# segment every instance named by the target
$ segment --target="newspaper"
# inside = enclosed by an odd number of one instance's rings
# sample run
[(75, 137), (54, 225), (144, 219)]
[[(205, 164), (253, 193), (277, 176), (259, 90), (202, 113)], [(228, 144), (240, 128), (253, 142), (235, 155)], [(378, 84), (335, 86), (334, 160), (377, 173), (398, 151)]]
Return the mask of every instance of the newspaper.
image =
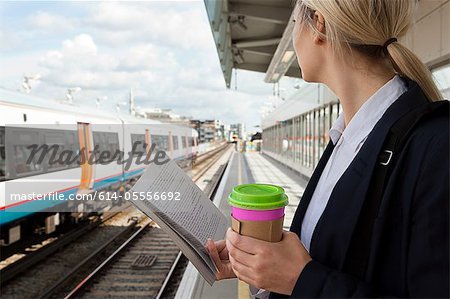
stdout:
[(224, 239), (227, 229), (230, 225), (227, 219), (213, 203), (192, 180), (174, 161), (170, 160), (166, 163), (162, 164), (151, 163), (139, 180), (131, 189), (132, 195), (130, 200), (135, 206), (158, 224), (172, 239), (211, 286), (215, 281), (216, 267), (205, 247), (207, 239), (219, 240)]

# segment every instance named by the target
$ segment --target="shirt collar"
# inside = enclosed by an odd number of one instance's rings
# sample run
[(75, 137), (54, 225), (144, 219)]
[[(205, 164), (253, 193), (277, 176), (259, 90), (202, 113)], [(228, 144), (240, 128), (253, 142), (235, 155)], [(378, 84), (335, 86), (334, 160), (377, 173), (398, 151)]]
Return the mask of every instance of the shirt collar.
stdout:
[(344, 116), (345, 115), (341, 112), (329, 131), (329, 135), (334, 145), (336, 145), (342, 134), (345, 128)]
[(364, 141), (367, 136), (391, 104), (405, 92), (407, 88), (401, 78), (397, 75), (396, 75), (377, 91), (364, 103), (353, 117), (347, 127), (345, 127), (344, 116), (343, 111), (339, 116), (333, 125), (329, 132), (330, 137), (333, 143), (336, 144), (342, 136), (344, 141), (349, 143), (356, 152), (359, 144)]

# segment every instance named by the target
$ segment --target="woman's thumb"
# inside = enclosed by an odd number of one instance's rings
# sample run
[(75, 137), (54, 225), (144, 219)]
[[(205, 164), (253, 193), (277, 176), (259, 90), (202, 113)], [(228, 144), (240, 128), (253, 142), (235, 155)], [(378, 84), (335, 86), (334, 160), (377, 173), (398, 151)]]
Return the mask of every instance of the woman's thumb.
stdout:
[(220, 259), (219, 254), (217, 250), (217, 248), (214, 243), (211, 239), (208, 239), (207, 241), (207, 245), (209, 253), (219, 272), (220, 272), (222, 267), (222, 263)]

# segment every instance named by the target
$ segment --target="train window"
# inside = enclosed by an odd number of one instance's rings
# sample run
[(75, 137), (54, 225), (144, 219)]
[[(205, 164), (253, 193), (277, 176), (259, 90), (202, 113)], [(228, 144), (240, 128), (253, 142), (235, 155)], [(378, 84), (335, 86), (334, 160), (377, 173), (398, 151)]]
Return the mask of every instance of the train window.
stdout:
[(118, 134), (116, 133), (107, 133), (107, 139), (109, 148), (113, 151), (120, 150), (119, 145), (119, 141)]
[(131, 138), (132, 154), (134, 156), (140, 155), (144, 155), (146, 151), (145, 136), (144, 134), (131, 134)]
[(178, 141), (178, 136), (172, 136), (173, 151), (174, 150), (178, 150), (179, 146)]
[(95, 153), (95, 161), (97, 161), (100, 155), (100, 152), (103, 152), (105, 149), (104, 143), (105, 145), (104, 134), (101, 132), (93, 132), (93, 141)]
[(94, 149), (97, 145), (100, 151), (100, 148), (102, 148), (103, 144), (103, 135), (99, 132), (93, 132), (93, 135)]
[[(119, 140), (118, 134), (116, 133), (105, 133), (106, 137), (106, 145), (107, 149), (111, 154), (111, 158), (114, 154), (115, 156), (115, 153), (120, 151)], [(118, 157), (120, 156), (116, 156), (116, 159), (120, 158)]]
[(64, 162), (59, 159), (61, 154), (64, 150), (67, 150), (66, 145), (66, 138), (64, 133), (59, 131), (54, 132), (52, 131), (46, 131), (44, 137), (45, 135), (45, 143), (49, 148), (51, 150), (51, 154), (48, 155), (47, 160), (47, 170), (53, 170), (68, 167)]
[(186, 148), (187, 146), (187, 142), (186, 141), (187, 137), (186, 136), (182, 136), (182, 148)]
[(5, 180), (6, 176), (6, 165), (5, 146), (5, 129), (4, 127), (0, 127), (0, 182)]
[[(77, 133), (74, 131), (64, 131), (64, 133), (66, 137), (67, 142), (66, 144), (66, 148), (71, 151), (72, 155), (72, 157), (70, 163), (66, 166), (71, 167), (79, 167), (78, 161), (79, 162), (80, 161), (80, 157), (78, 155), (80, 150), (79, 142), (77, 137), (78, 137)], [(73, 158), (74, 156), (78, 156), (78, 159)]]
[(32, 145), (36, 145), (40, 146), (39, 137), (39, 133), (36, 131), (26, 131), (19, 130), (12, 132), (11, 138), (13, 139), (13, 155), (15, 158), (15, 166), (14, 164), (15, 173), (20, 176), (27, 175), (32, 175), (40, 173), (43, 171), (43, 166), (39, 158), (41, 156), (37, 155), (31, 156), (32, 150), (29, 146)]
[[(110, 152), (109, 159), (113, 157), (114, 156), (116, 152), (120, 150), (118, 134), (117, 133), (107, 132), (94, 132), (93, 134), (94, 144), (94, 148), (96, 148), (97, 149), (95, 157), (97, 162), (101, 152)], [(117, 154), (116, 159), (120, 158)]]
[(169, 150), (168, 149), (168, 136), (162, 135), (151, 135), (152, 144), (153, 143), (154, 143), (158, 149), (165, 151)]
[[(44, 140), (46, 145), (48, 145), (51, 151), (47, 159), (47, 170), (53, 171), (58, 169), (65, 168), (77, 167), (79, 166), (78, 162), (80, 158), (78, 155), (79, 153), (79, 144), (76, 132), (67, 130), (62, 131), (56, 130), (49, 130), (47, 131), (41, 131), (44, 135)], [(52, 146), (57, 146), (57, 151), (56, 151), (53, 159), (52, 160), (53, 151)], [(75, 158), (78, 156), (78, 159)]]
[(194, 138), (192, 137), (188, 137), (188, 145), (189, 147), (193, 147), (194, 145)]
[[(17, 177), (22, 177), (40, 174), (46, 172), (51, 172), (73, 167), (80, 167), (76, 158), (79, 152), (79, 145), (76, 131), (70, 131), (34, 129), (12, 128), (6, 135), (5, 128), (0, 129), (0, 181), (8, 180)], [(6, 160), (6, 151), (12, 157), (7, 165)], [(41, 145), (48, 145), (47, 151)], [(67, 152), (72, 153), (69, 157)], [(6, 138), (8, 138), (8, 143), (6, 143)], [(58, 147), (54, 150), (54, 145)], [(34, 145), (34, 147), (29, 146)]]

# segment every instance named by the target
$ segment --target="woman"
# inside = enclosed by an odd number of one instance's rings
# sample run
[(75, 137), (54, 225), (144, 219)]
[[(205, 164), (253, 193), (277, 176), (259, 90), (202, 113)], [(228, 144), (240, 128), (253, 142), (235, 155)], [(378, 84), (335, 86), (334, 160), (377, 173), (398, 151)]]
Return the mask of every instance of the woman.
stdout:
[[(239, 235), (229, 229), (225, 240), (214, 242), (208, 241), (207, 248), (219, 268), (218, 279), (235, 277), (255, 287), (269, 291), (271, 297), (370, 297), (374, 296), (411, 297), (449, 297), (449, 126), (448, 105), (443, 113), (423, 119), (414, 127), (400, 153), (394, 153), (395, 161), (390, 166), (390, 174), (384, 185), (384, 194), (375, 220), (371, 222), (371, 242), (369, 248), (364, 249), (357, 246), (368, 234), (356, 234), (363, 226), (365, 215), (361, 216), (365, 202), (370, 195), (370, 183), (377, 160), (390, 129), (402, 116), (426, 103), (441, 100), (442, 96), (433, 81), (430, 73), (414, 54), (396, 40), (407, 33), (413, 14), (413, 0), (303, 0), (296, 5), (293, 41), (304, 81), (325, 83), (340, 99), (343, 111), (330, 130), (330, 141), (304, 193), (289, 232), (284, 232), (282, 242), (270, 243)], [(367, 261), (358, 259), (367, 255)]]

